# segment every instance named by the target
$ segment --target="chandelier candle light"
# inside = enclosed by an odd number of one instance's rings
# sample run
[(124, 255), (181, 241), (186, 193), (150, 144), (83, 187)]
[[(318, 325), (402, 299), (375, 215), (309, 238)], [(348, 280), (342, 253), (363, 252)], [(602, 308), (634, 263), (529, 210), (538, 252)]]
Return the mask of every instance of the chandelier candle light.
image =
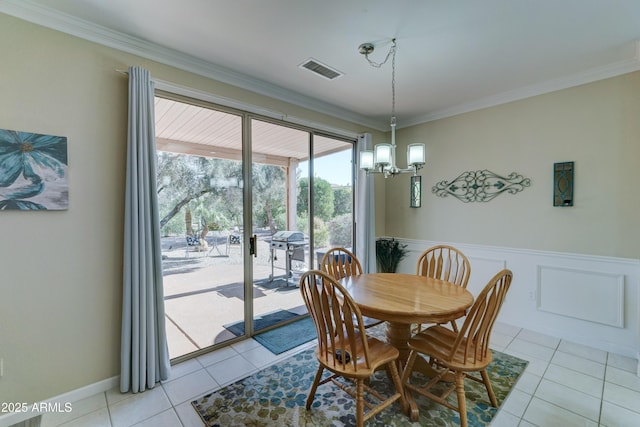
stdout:
[(360, 153), (360, 168), (368, 173), (382, 173), (385, 178), (392, 177), (398, 174), (407, 173), (413, 173), (411, 184), (411, 207), (420, 207), (421, 203), (421, 181), (419, 176), (417, 176), (417, 171), (423, 167), (425, 163), (425, 145), (421, 143), (417, 143), (409, 144), (407, 148), (407, 168), (402, 169), (397, 166), (396, 161), (396, 141), (395, 134), (396, 126), (395, 103), (395, 60), (397, 44), (395, 38), (392, 41), (392, 45), (383, 62), (379, 63), (374, 62), (368, 57), (374, 50), (374, 45), (371, 43), (364, 43), (359, 46), (359, 53), (363, 54), (371, 66), (379, 68), (387, 62), (391, 56), (392, 62), (392, 79), (391, 83), (392, 95), (392, 111), (390, 123), (391, 129), (391, 143), (379, 144), (375, 145), (374, 151), (369, 150), (365, 150)]

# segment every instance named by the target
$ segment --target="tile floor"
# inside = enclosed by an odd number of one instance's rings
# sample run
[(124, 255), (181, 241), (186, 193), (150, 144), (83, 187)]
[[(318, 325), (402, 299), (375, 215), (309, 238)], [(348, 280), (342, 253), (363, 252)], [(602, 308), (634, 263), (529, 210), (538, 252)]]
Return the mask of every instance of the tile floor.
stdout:
[[(637, 375), (637, 360), (498, 323), (492, 336), (493, 348), (530, 361), (529, 365), (491, 424), (495, 427), (520, 427), (623, 426), (640, 427), (640, 379)], [(73, 404), (73, 412), (66, 414), (48, 414), (43, 417), (41, 425), (45, 427), (57, 426), (74, 427), (174, 426), (199, 427), (203, 425), (190, 403), (194, 399), (235, 381), (313, 344), (313, 342), (276, 357), (254, 340), (247, 340), (174, 366), (171, 379), (152, 390), (137, 395), (121, 394), (116, 390), (101, 393)]]

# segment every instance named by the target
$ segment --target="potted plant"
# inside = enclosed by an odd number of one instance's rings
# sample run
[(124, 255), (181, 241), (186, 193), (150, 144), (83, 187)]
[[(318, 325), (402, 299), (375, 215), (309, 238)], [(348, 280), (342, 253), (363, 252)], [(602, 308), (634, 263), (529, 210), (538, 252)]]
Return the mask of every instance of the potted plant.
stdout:
[(393, 238), (380, 238), (376, 240), (376, 256), (379, 272), (388, 273), (395, 273), (400, 261), (406, 257), (408, 253), (406, 249), (407, 245), (401, 243)]

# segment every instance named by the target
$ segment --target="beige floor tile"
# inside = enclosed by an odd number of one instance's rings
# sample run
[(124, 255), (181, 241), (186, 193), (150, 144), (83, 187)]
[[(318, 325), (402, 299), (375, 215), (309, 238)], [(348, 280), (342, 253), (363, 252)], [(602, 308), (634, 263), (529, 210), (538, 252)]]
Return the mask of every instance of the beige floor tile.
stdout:
[(97, 418), (95, 422), (99, 422), (100, 414), (94, 414), (96, 412), (107, 408), (107, 402), (105, 393), (100, 393), (93, 396), (77, 401), (71, 402), (71, 410), (68, 412), (56, 412), (46, 413), (42, 415), (40, 427), (46, 427), (55, 426), (67, 423), (90, 414), (93, 414), (92, 416)]
[(239, 355), (238, 355), (231, 358), (226, 359), (210, 366), (206, 368), (210, 375), (222, 386), (224, 386), (237, 380), (245, 377), (258, 370), (251, 362)]
[(524, 354), (520, 352), (508, 350), (507, 348), (506, 353), (527, 361), (529, 362), (526, 369), (526, 372), (542, 377), (546, 371), (548, 367), (550, 362), (546, 360), (539, 359), (530, 355)]
[(82, 416), (78, 418), (72, 420), (66, 423), (58, 424), (59, 427), (111, 427), (111, 423), (108, 408), (103, 408), (98, 410)]
[(175, 409), (181, 422), (183, 427), (202, 427), (205, 425), (189, 401), (184, 403), (176, 406)]
[(496, 322), (493, 328), (493, 332), (497, 332), (508, 336), (514, 337), (518, 335), (518, 334), (521, 330), (522, 329), (505, 323), (500, 322)]
[(533, 397), (547, 401), (564, 409), (580, 415), (597, 423), (599, 418), (600, 403), (600, 399), (589, 395), (583, 392), (576, 390), (565, 385), (556, 383), (543, 378)]
[(128, 398), (109, 406), (112, 424), (113, 427), (128, 427), (145, 420), (159, 413), (171, 408), (171, 403), (164, 390), (161, 386), (157, 386), (153, 389), (141, 393), (135, 394)]
[(491, 422), (491, 427), (510, 427), (517, 426), (520, 421), (520, 417), (518, 417), (508, 412), (503, 410), (499, 410), (495, 417)]
[(640, 393), (640, 378), (634, 373), (629, 372), (615, 367), (608, 366), (606, 370), (606, 374), (605, 381), (622, 386)]
[(174, 409), (173, 408), (168, 410), (164, 411), (145, 420), (135, 425), (135, 427), (147, 427), (170, 426), (181, 426), (181, 423)]
[(560, 339), (543, 334), (527, 330), (522, 330), (517, 336), (518, 339), (520, 339), (531, 342), (551, 348), (555, 350), (558, 346), (560, 342)]
[(600, 423), (600, 427), (635, 427), (640, 426), (640, 413), (621, 407), (606, 401), (602, 403), (602, 413)]
[(612, 353), (608, 353), (607, 365), (633, 373), (637, 375), (638, 371), (638, 361), (637, 359)]
[(551, 427), (597, 427), (598, 423), (583, 417), (575, 413), (566, 410), (549, 402), (534, 397), (530, 403), (522, 419), (536, 426)]
[(528, 394), (533, 395), (535, 392), (542, 378), (540, 376), (530, 373), (525, 370), (525, 371), (522, 375), (518, 380), (515, 386), (516, 389), (524, 392)]
[(183, 402), (192, 400), (213, 390), (219, 388), (220, 385), (211, 377), (204, 368), (163, 384), (163, 387), (169, 399), (174, 406)]
[(507, 351), (513, 351), (529, 356), (534, 357), (541, 360), (550, 361), (554, 354), (555, 350), (551, 348), (538, 344), (521, 339), (517, 337), (506, 348)]
[(516, 389), (511, 391), (506, 400), (502, 403), (501, 409), (507, 412), (520, 418), (524, 413), (532, 397), (532, 395)]
[(640, 392), (615, 384), (609, 382), (605, 382), (603, 397), (604, 401), (615, 404), (635, 412), (640, 412)]
[(604, 379), (605, 365), (600, 363), (567, 353), (559, 351), (557, 351), (552, 360), (551, 363), (583, 373), (600, 379)]
[(585, 393), (598, 399), (602, 399), (603, 385), (603, 380), (555, 364), (551, 364), (544, 375), (544, 379), (560, 384)]
[(558, 347), (559, 351), (570, 354), (590, 360), (597, 362), (601, 364), (605, 364), (607, 360), (607, 352), (602, 350), (580, 344), (574, 343), (564, 340), (563, 340)]

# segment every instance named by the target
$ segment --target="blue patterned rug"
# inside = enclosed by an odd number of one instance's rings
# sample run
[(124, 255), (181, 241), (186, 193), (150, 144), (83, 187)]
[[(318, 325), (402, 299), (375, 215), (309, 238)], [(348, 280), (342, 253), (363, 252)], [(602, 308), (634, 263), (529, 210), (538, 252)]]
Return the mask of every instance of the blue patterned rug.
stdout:
[[(242, 380), (192, 402), (193, 406), (208, 427), (226, 426), (355, 426), (355, 401), (332, 383), (319, 386), (311, 411), (305, 409), (306, 398), (318, 366), (313, 348), (301, 352)], [(415, 399), (420, 411), (420, 420), (414, 423), (402, 412), (399, 404), (395, 403), (368, 421), (367, 426), (459, 426), (459, 417), (456, 412), (417, 395)], [(528, 362), (494, 350), (494, 359), (487, 371), (500, 406), (526, 367)], [(469, 426), (488, 426), (498, 410), (490, 406), (484, 385), (471, 381), (465, 381), (468, 419)], [(379, 371), (371, 380), (370, 385), (385, 395), (392, 387), (384, 371)], [(456, 398), (454, 392), (449, 398), (454, 402)]]

